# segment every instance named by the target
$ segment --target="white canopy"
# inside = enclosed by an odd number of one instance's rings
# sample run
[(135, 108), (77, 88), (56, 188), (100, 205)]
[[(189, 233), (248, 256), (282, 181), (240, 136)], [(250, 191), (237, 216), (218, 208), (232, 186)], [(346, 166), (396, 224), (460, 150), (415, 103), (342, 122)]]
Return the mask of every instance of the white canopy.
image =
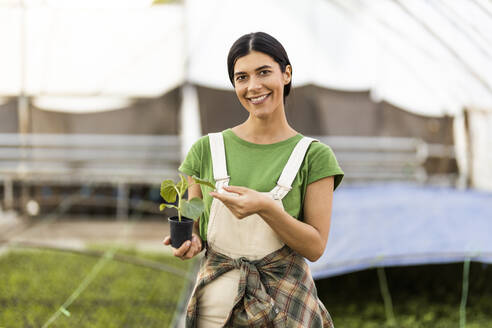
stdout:
[(230, 87), (225, 66), (227, 53), (234, 40), (244, 33), (262, 30), (272, 34), (285, 46), (293, 66), (294, 85), (314, 84), (323, 87), (341, 90), (371, 90), (375, 99), (382, 99), (414, 112), (430, 115), (454, 114), (464, 106), (471, 106), (492, 108), (492, 36), (486, 31), (492, 31), (492, 6), (490, 2), (480, 1), (402, 1), (320, 0), (300, 1), (292, 0), (282, 1), (281, 5), (276, 1), (251, 0), (246, 2), (223, 0), (207, 1), (191, 0), (187, 25), (190, 29), (190, 54), (191, 62), (188, 78), (194, 83), (221, 88)]
[[(27, 95), (43, 96), (43, 104), (49, 104), (49, 96), (57, 97), (55, 104), (59, 103), (59, 97), (103, 96), (118, 97), (156, 97), (183, 83), (184, 77), (183, 8), (177, 5), (168, 5), (144, 8), (118, 8), (108, 9), (64, 8), (41, 6), (33, 6), (23, 10), (17, 7), (0, 7), (0, 38), (3, 42), (0, 57), (0, 95), (17, 95), (22, 88)], [(22, 24), (25, 20), (25, 38), (23, 47)]]
[(186, 82), (222, 89), (232, 89), (227, 75), (226, 56), (233, 41), (243, 34), (254, 31), (264, 31), (273, 35), (285, 46), (293, 66), (294, 87), (309, 84), (340, 90), (370, 90), (375, 100), (385, 100), (410, 111), (427, 115), (456, 114), (465, 106), (492, 109), (492, 3), (484, 0), (465, 1), (365, 0), (255, 0), (243, 1), (221, 0), (189, 0), (182, 4), (149, 6), (147, 1), (26, 1), (26, 10), (21, 9), (19, 0), (0, 0), (0, 38), (2, 45), (0, 56), (0, 97), (19, 94), (23, 90), (27, 95), (43, 97), (39, 102), (46, 107), (56, 107), (55, 98), (68, 97), (104, 96), (117, 104), (115, 97), (154, 97)]

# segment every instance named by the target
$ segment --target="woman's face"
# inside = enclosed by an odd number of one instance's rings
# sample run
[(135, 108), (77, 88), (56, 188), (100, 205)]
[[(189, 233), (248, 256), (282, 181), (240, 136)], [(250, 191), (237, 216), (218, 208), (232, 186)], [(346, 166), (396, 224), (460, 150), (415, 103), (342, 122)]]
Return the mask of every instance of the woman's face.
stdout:
[(234, 67), (234, 83), (236, 95), (241, 103), (248, 112), (258, 118), (264, 118), (268, 116), (283, 107), (283, 92), (284, 86), (290, 82), (291, 76), (291, 67), (287, 66), (285, 72), (282, 72), (278, 63), (271, 57), (261, 52), (251, 51), (248, 55), (238, 58)]

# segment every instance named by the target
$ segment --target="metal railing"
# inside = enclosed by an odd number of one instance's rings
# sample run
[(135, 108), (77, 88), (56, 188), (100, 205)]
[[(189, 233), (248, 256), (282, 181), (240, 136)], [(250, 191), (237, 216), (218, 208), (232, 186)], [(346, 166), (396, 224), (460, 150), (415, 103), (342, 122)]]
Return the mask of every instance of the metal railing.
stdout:
[(331, 136), (316, 136), (315, 138), (330, 146), (333, 150), (341, 167), (345, 173), (345, 179), (350, 182), (373, 181), (410, 181), (422, 183), (427, 181), (429, 177), (424, 165), (427, 160), (432, 157), (447, 158), (451, 159), (454, 158), (454, 147), (449, 145), (437, 144), (429, 144), (417, 138), (375, 137)]
[(158, 186), (163, 179), (176, 177), (181, 155), (179, 136), (175, 135), (154, 136), (150, 135), (98, 135), (74, 134), (70, 135), (56, 134), (0, 134), (0, 180), (3, 184), (3, 198), (4, 208), (12, 208), (14, 201), (14, 186), (20, 184), (23, 190), (28, 186), (107, 186), (117, 188), (117, 202), (118, 216), (125, 215), (128, 209), (129, 186), (133, 184), (153, 186)]

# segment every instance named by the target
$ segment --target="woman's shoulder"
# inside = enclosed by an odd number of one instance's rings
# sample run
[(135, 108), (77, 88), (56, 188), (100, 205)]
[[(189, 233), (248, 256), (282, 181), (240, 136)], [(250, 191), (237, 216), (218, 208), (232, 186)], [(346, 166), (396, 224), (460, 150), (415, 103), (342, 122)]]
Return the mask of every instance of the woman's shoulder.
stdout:
[(209, 134), (206, 134), (202, 136), (196, 141), (196, 143), (201, 145), (208, 144), (209, 142), (210, 137)]
[(319, 155), (330, 156), (334, 156), (334, 153), (331, 147), (321, 141), (315, 139), (311, 144), (309, 148), (308, 149), (308, 154), (311, 155)]
[(330, 146), (318, 140), (312, 142), (308, 149), (306, 155), (307, 163), (311, 167), (324, 166), (328, 165), (332, 167), (338, 167), (338, 163), (335, 154)]
[(202, 150), (206, 147), (209, 147), (209, 136), (210, 135), (206, 134), (202, 136), (195, 141), (192, 146), (192, 149), (197, 150)]
[(311, 144), (306, 155), (306, 160), (305, 165), (307, 165), (309, 174), (308, 184), (324, 177), (331, 176), (335, 176), (335, 188), (339, 185), (344, 175), (343, 171), (339, 165), (335, 154), (330, 146), (320, 141), (316, 141), (311, 143)]
[(331, 147), (331, 146), (319, 140), (314, 140), (316, 141), (312, 142), (306, 154), (309, 160), (309, 164), (317, 166), (319, 165), (324, 166), (328, 166), (334, 168), (340, 169), (335, 153)]

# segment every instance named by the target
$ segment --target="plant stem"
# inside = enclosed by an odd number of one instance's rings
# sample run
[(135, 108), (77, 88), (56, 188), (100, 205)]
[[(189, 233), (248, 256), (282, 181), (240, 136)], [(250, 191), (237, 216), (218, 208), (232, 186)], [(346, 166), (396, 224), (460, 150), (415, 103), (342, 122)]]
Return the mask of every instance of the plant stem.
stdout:
[(174, 186), (172, 187), (176, 190), (178, 197), (178, 208), (177, 206), (178, 214), (178, 219), (180, 223), (181, 221), (181, 196), (180, 192), (176, 186)]
[(466, 306), (468, 295), (469, 278), (470, 264), (471, 259), (469, 258), (465, 258), (463, 269), (462, 295), (461, 300), (460, 308), (459, 312), (460, 316), (460, 328), (465, 328), (466, 326)]
[(392, 301), (385, 274), (384, 267), (378, 267), (377, 270), (381, 294), (383, 298), (385, 309), (386, 317), (387, 319), (387, 323), (390, 327), (394, 327), (396, 324), (395, 316), (394, 315)]

